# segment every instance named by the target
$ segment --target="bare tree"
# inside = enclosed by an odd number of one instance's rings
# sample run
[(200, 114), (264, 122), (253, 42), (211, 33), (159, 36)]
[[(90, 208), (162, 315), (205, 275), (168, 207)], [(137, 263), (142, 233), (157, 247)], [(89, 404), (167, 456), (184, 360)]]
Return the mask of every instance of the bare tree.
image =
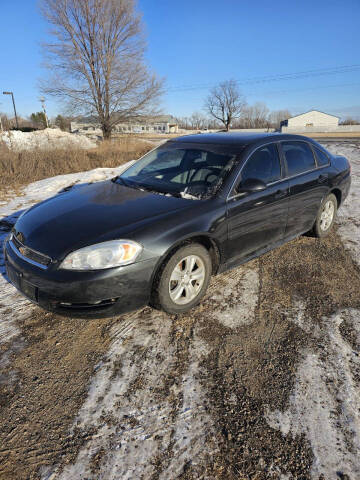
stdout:
[(346, 117), (346, 118), (338, 123), (341, 125), (358, 125), (360, 122), (360, 121), (355, 119), (351, 117)]
[(267, 128), (269, 124), (268, 118), (269, 110), (264, 102), (257, 102), (252, 106), (248, 106), (244, 108), (240, 119), (239, 124), (243, 128)]
[(9, 130), (11, 127), (12, 126), (10, 121), (6, 113), (1, 113), (0, 111), (0, 117), (3, 130)]
[(280, 127), (281, 122), (288, 119), (292, 116), (289, 110), (286, 109), (282, 110), (272, 111), (269, 116), (269, 122), (271, 126), (277, 129), (281, 128)]
[(154, 115), (156, 103), (162, 91), (162, 82), (149, 72), (144, 63), (144, 54), (145, 44), (142, 33), (143, 29), (139, 15), (135, 11), (135, 0), (41, 0), (41, 8), (44, 16), (53, 27), (51, 33), (55, 41), (44, 45), (46, 65), (52, 72), (47, 82), (42, 84), (42, 91), (67, 102), (69, 112), (97, 116), (105, 138), (109, 138), (114, 124), (120, 121), (124, 121), (143, 115)]
[(246, 105), (246, 102), (244, 97), (239, 90), (235, 80), (229, 80), (221, 83), (217, 86), (211, 89), (210, 93), (205, 102), (205, 109), (215, 119), (223, 123), (227, 131), (229, 131), (232, 121), (236, 118), (240, 117), (243, 110)]
[(206, 117), (199, 112), (193, 112), (189, 119), (189, 122), (192, 129), (199, 130), (203, 129), (206, 127), (207, 121)]
[(253, 107), (253, 120), (254, 128), (264, 128), (268, 126), (268, 120), (269, 110), (264, 102), (256, 102)]

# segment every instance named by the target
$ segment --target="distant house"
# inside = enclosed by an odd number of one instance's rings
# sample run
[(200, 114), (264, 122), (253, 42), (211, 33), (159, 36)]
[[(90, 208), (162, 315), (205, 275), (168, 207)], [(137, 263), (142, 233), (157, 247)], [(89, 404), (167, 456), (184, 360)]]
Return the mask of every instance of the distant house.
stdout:
[(338, 127), (339, 121), (339, 117), (315, 110), (311, 110), (311, 111), (300, 114), (285, 120), (281, 122), (281, 130), (284, 131), (284, 126), (286, 129), (286, 131), (300, 129), (302, 130), (307, 128), (311, 129), (316, 128), (334, 128)]
[[(148, 117), (140, 117), (130, 121), (116, 123), (113, 128), (113, 133), (158, 133), (178, 133), (178, 125), (175, 118), (170, 115), (158, 115), (160, 116)], [(92, 117), (84, 117), (72, 122), (71, 123), (71, 133), (78, 133), (88, 135), (102, 135), (101, 127), (97, 119)]]

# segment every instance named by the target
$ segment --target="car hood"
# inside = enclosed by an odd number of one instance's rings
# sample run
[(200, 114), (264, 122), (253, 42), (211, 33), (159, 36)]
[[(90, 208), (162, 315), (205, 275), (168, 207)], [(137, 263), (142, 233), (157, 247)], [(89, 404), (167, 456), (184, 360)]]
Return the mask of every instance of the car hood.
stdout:
[(79, 187), (51, 198), (34, 206), (19, 218), (15, 226), (14, 232), (22, 241), (25, 245), (55, 259), (61, 259), (71, 251), (95, 243), (117, 238), (140, 227), (142, 223), (146, 222), (153, 218), (161, 217), (177, 210), (192, 207), (195, 201), (129, 188), (111, 181), (107, 181)]

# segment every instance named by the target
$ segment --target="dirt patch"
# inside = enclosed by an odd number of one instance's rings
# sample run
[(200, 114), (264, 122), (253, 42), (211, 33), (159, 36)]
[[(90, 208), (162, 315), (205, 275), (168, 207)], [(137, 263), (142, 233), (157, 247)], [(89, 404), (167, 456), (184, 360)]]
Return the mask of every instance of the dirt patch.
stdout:
[(342, 336), (349, 344), (354, 351), (359, 352), (360, 350), (360, 343), (359, 334), (355, 328), (353, 324), (349, 318), (344, 318), (339, 327), (339, 330)]
[(94, 432), (76, 429), (70, 435), (69, 431), (75, 416), (86, 397), (89, 379), (94, 374), (94, 368), (106, 351), (109, 343), (107, 332), (111, 322), (103, 320), (95, 320), (87, 321), (61, 318), (36, 309), (32, 317), (24, 321), (21, 327), (24, 346), (20, 351), (11, 353), (11, 370), (15, 379), (0, 386), (1, 401), (0, 422), (2, 426), (0, 434), (0, 478), (5, 480), (35, 479), (40, 466), (58, 462), (60, 458), (66, 463), (73, 461), (80, 445)]
[[(209, 388), (210, 410), (218, 429), (221, 454), (214, 458), (213, 464), (205, 469), (209, 478), (276, 479), (282, 473), (290, 474), (295, 478), (310, 479), (313, 459), (312, 449), (303, 434), (283, 436), (281, 432), (270, 427), (266, 419), (266, 411), (273, 409), (281, 411), (287, 408), (290, 395), (293, 389), (300, 350), (311, 346), (316, 340), (297, 325), (299, 310), (296, 306), (301, 301), (305, 306), (301, 314), (306, 316), (311, 328), (316, 329), (326, 317), (343, 307), (360, 307), (360, 277), (358, 269), (344, 249), (336, 233), (324, 240), (303, 237), (267, 254), (259, 259), (260, 290), (256, 322), (240, 327), (234, 332), (208, 320), (206, 322), (197, 315), (199, 321), (203, 320), (202, 336), (212, 347), (211, 353), (202, 366), (207, 373), (202, 380), (204, 387)], [(349, 326), (345, 324), (342, 332), (354, 339)], [(185, 478), (195, 478), (189, 466)]]
[[(35, 309), (34, 315), (18, 324), (23, 338), (21, 346), (3, 366), (7, 376), (1, 386), (1, 479), (37, 479), (44, 471), (60, 479), (112, 478), (167, 479), (279, 479), (282, 473), (309, 480), (314, 457), (310, 443), (304, 434), (284, 433), (269, 424), (266, 413), (270, 410), (284, 412), (288, 408), (302, 351), (322, 348), (320, 337), (311, 332), (320, 332), (327, 317), (342, 308), (360, 308), (360, 274), (335, 233), (323, 240), (303, 237), (235, 270), (214, 278), (202, 304), (189, 315), (170, 317), (163, 313), (148, 308), (111, 320), (68, 320)], [(343, 337), (354, 347), (357, 340), (352, 323), (345, 320), (340, 325)], [(259, 301), (247, 302), (247, 309), (237, 307), (252, 296)]]

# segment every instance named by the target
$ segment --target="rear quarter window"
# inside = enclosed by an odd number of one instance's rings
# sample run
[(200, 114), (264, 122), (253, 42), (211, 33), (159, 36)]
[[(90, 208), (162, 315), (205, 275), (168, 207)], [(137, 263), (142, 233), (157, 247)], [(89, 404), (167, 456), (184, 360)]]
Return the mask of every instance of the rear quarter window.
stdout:
[(316, 147), (314, 147), (315, 154), (317, 159), (317, 162), (318, 166), (324, 166), (328, 165), (330, 161), (328, 156), (325, 152), (320, 149)]
[(313, 169), (316, 167), (315, 163), (315, 159), (312, 151), (310, 147), (307, 143), (299, 141), (288, 141), (281, 143), (284, 154), (288, 172), (288, 176), (293, 176)]

